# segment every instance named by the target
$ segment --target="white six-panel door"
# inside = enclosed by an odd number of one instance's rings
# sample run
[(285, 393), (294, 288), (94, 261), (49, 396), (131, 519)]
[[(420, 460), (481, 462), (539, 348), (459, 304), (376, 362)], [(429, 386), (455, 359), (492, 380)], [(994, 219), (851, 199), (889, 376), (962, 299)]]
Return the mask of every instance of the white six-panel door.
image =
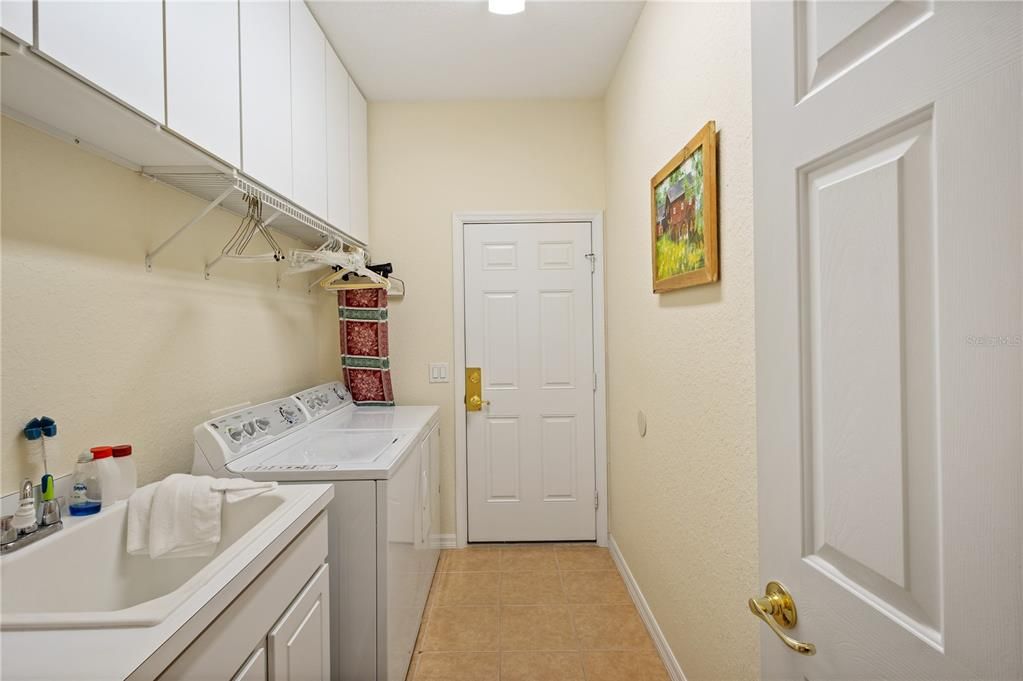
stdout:
[(813, 658), (793, 653), (762, 624), (763, 679), (1023, 679), (1023, 574), (1021, 570), (1023, 362), (1023, 171), (1021, 167), (1023, 96), (1023, 3), (837, 2), (772, 2), (753, 5), (757, 375), (761, 578), (784, 582), (796, 601), (799, 623), (789, 634), (818, 647)]
[(594, 384), (592, 306), (591, 223), (579, 223), (466, 225), (464, 230), (466, 367), (482, 367), (483, 399), (490, 402), (481, 411), (467, 413), (468, 541), (494, 541), (595, 540)]

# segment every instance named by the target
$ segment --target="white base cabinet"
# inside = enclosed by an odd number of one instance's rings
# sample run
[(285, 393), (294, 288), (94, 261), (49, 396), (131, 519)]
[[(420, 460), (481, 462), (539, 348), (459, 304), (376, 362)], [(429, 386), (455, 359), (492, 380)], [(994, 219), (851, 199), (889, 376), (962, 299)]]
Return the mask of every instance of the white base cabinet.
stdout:
[(330, 681), (329, 569), (326, 563), (328, 538), (326, 513), (321, 513), (184, 651), (157, 677), (160, 681)]
[(250, 656), (236, 675), (232, 677), (231, 681), (267, 681), (269, 675), (268, 671), (267, 654), (266, 645), (261, 644)]
[(306, 681), (310, 679), (328, 679), (330, 675), (330, 633), (329, 574), (328, 565), (323, 565), (270, 633), (268, 641), (270, 679), (274, 681)]

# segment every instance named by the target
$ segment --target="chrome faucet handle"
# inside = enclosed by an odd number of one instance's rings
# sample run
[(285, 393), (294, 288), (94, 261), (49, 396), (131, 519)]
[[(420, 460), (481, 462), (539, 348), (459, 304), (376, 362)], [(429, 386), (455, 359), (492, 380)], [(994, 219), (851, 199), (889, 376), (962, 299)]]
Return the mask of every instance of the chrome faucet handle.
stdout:
[(30, 479), (25, 479), (22, 484), (19, 496), (19, 504), (11, 522), (13, 526), (21, 535), (25, 535), (35, 532), (38, 528), (34, 487)]
[(60, 523), (61, 521), (61, 511), (58, 499), (53, 499), (42, 502), (40, 509), (39, 527), (44, 527)]

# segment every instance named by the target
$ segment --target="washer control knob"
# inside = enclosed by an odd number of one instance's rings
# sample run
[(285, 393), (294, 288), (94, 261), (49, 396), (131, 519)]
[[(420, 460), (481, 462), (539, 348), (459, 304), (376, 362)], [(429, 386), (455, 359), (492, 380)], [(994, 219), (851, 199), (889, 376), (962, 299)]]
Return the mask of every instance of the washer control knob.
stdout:
[(294, 409), (290, 406), (286, 405), (282, 405), (279, 410), (280, 414), (288, 424), (294, 424), (296, 420), (296, 413)]
[(256, 428), (254, 422), (250, 420), (250, 421), (243, 423), (242, 427), (246, 435), (252, 437), (255, 433)]
[(243, 437), (243, 433), (242, 429), (236, 426), (229, 426), (227, 429), (227, 433), (231, 440), (237, 443), (241, 441)]
[(269, 428), (270, 424), (270, 420), (261, 416), (260, 418), (255, 419), (254, 423), (256, 428), (261, 432), (266, 432)]

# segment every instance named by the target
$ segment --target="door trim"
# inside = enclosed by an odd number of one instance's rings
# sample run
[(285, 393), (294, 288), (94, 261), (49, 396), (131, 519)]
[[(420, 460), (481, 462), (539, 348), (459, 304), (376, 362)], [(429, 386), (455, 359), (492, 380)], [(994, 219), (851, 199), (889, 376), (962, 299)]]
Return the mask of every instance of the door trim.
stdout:
[(466, 413), (462, 402), (465, 394), (465, 362), (464, 231), (466, 225), (521, 223), (587, 222), (591, 225), (593, 249), (595, 254), (593, 284), (593, 319), (594, 369), (596, 373), (596, 390), (594, 394), (594, 424), (595, 482), (599, 503), (596, 513), (596, 541), (599, 546), (607, 546), (608, 540), (606, 391), (604, 250), (603, 211), (590, 212), (549, 212), (453, 213), (452, 222), (454, 324), (454, 360), (453, 365), (454, 393), (456, 496), (455, 543), (458, 548), (467, 546), (467, 468)]

